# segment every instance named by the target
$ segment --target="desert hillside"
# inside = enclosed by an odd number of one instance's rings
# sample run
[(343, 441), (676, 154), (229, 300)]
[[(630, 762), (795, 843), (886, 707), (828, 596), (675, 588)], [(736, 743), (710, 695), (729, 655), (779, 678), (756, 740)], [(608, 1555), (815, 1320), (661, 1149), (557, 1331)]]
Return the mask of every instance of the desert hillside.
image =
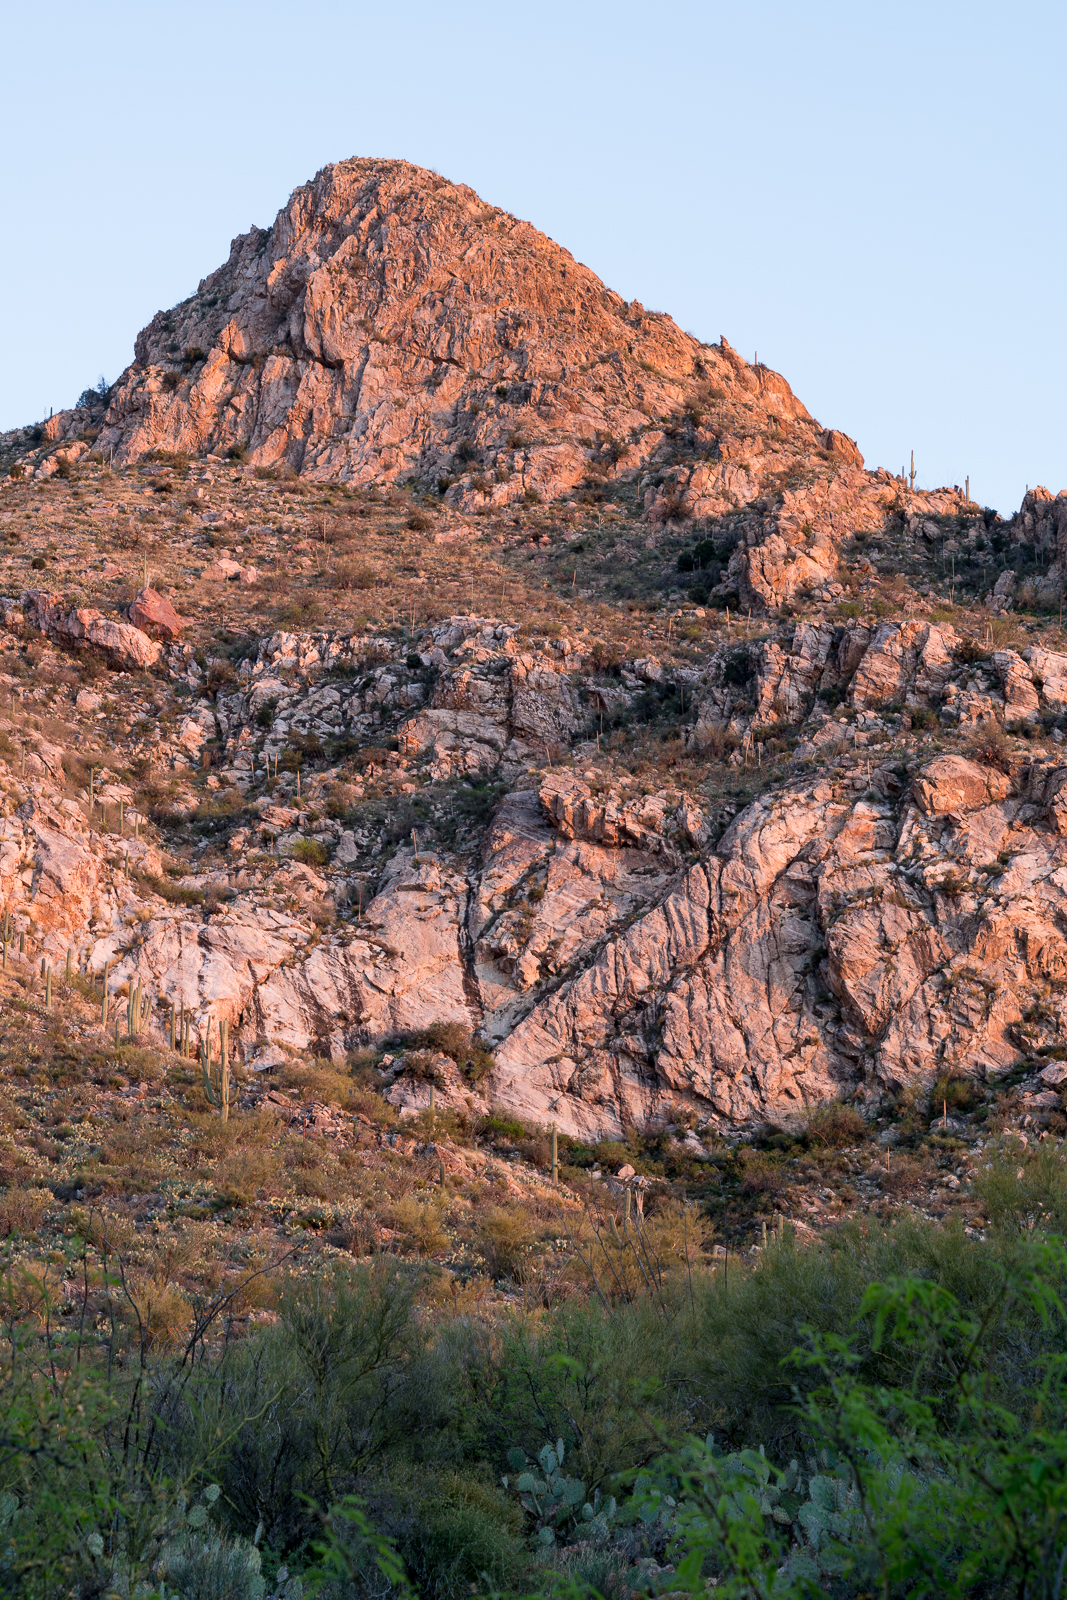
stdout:
[[(111, 392), (2, 440), (7, 473), (0, 488), (0, 741), (5, 813), (0, 881), (9, 944), (2, 982), (41, 1063), (91, 1040), (95, 1110), (39, 1103), (13, 1139), (24, 1190), (49, 1197), (125, 1192), (89, 1123), (134, 1092), (165, 1128), (184, 1093), (211, 1119), (201, 1066), (226, 1048), (234, 1105), (345, 1141), (360, 1134), (354, 1094), (382, 1139), (431, 1121), (495, 1159), (537, 1150), (528, 1181), (540, 1183), (554, 1127), (571, 1177), (600, 1168), (715, 1189), (744, 1237), (786, 1178), (746, 1185), (736, 1151), (803, 1137), (812, 1117), (846, 1109), (876, 1171), (902, 1107), (932, 1106), (951, 1145), (950, 1100), (973, 1115), (1062, 1130), (1063, 1026), (1067, 641), (1060, 627), (1066, 502), (1037, 489), (1012, 519), (863, 464), (854, 443), (813, 420), (782, 378), (623, 300), (532, 227), (407, 163), (345, 161), (296, 192), (270, 229), (245, 234), (190, 300), (154, 318)], [(829, 1216), (881, 1206), (895, 1189), (877, 1177), (836, 1193)], [(938, 1206), (970, 1203), (922, 1162), (905, 1185)], [(234, 1188), (267, 1219), (287, 1183), (280, 1173)], [(184, 1161), (176, 1145), (148, 1185), (166, 1216)], [(826, 1210), (798, 1179), (796, 1219)]]
[(1067, 499), (1035, 489), (1012, 518), (865, 463), (850, 437), (813, 420), (782, 377), (614, 295), (562, 248), (463, 187), (401, 162), (352, 160), (324, 170), (180, 305), (153, 318), (116, 385), (0, 440), (0, 1170), (6, 1464), (0, 1488), (0, 1589), (44, 1596), (167, 1593), (189, 1600), (300, 1600), (312, 1578), (325, 1600), (513, 1594), (862, 1596), (892, 1592), (1013, 1594), (1056, 1566), (1064, 1436), (1055, 1380), (1063, 1336), (1067, 1042)]

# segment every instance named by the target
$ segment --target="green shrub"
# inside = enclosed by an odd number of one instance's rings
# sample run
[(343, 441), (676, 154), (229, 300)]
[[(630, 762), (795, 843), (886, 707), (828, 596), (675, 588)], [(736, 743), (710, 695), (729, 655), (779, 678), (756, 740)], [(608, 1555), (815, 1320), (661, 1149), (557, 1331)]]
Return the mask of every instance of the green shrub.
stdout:
[(938, 1077), (930, 1091), (930, 1117), (942, 1116), (946, 1110), (969, 1112), (981, 1101), (981, 1090), (974, 1078), (959, 1073), (949, 1073)]
[(973, 1177), (974, 1191), (984, 1204), (995, 1227), (1009, 1234), (1030, 1234), (1035, 1230), (1067, 1235), (1067, 1153), (1061, 1143), (1046, 1139), (1032, 1149), (1003, 1151), (997, 1155)]
[(476, 1082), (492, 1069), (493, 1063), (492, 1052), (474, 1039), (470, 1028), (457, 1021), (440, 1020), (431, 1023), (426, 1027), (398, 1037), (394, 1042), (398, 1048), (409, 1050), (433, 1050), (451, 1058), (471, 1082)]
[(756, 1439), (785, 1459), (803, 1445), (803, 1432), (793, 1411), (794, 1389), (805, 1382), (802, 1374), (788, 1374), (782, 1363), (809, 1327), (826, 1336), (852, 1334), (863, 1376), (900, 1376), (871, 1346), (872, 1325), (852, 1328), (869, 1284), (905, 1274), (922, 1276), (943, 1284), (970, 1306), (985, 1306), (993, 1289), (990, 1264), (998, 1249), (970, 1241), (959, 1227), (936, 1229), (912, 1218), (889, 1227), (843, 1226), (815, 1249), (799, 1249), (787, 1240), (765, 1252), (757, 1272), (715, 1277), (698, 1291), (687, 1335), (693, 1355), (690, 1379), (701, 1393), (714, 1397), (717, 1428), (738, 1448)]
[(682, 552), (677, 559), (677, 570), (682, 573), (688, 573), (698, 570), (715, 569), (714, 581), (718, 581), (718, 576), (721, 572), (721, 562), (717, 557), (716, 543), (713, 539), (708, 538), (700, 541), (690, 549)]
[(206, 898), (205, 892), (199, 888), (181, 886), (164, 877), (160, 877), (140, 872), (134, 872), (132, 877), (146, 889), (163, 898), (170, 903), (188, 906), (195, 906), (203, 904)]
[(746, 644), (735, 647), (726, 654), (722, 669), (722, 676), (724, 683), (739, 686), (747, 685), (755, 675), (757, 670), (757, 662), (755, 654)]
[(293, 858), (309, 866), (324, 866), (328, 860), (328, 852), (326, 847), (320, 840), (313, 838), (300, 838), (292, 845), (291, 852)]
[(814, 1109), (807, 1120), (806, 1135), (809, 1144), (829, 1149), (842, 1148), (856, 1144), (866, 1137), (868, 1130), (867, 1124), (857, 1108), (835, 1102), (828, 1102)]
[(992, 659), (992, 651), (973, 638), (962, 638), (953, 648), (952, 654), (957, 661), (964, 664), (987, 663)]
[(480, 1216), (476, 1238), (479, 1248), (493, 1278), (515, 1278), (521, 1282), (520, 1275), (534, 1237), (528, 1217), (521, 1211), (507, 1208), (491, 1207)]
[(1013, 754), (1010, 742), (1000, 724), (991, 718), (980, 726), (971, 742), (967, 752), (970, 758), (980, 764), (998, 769), (1006, 773), (1011, 773)]
[(453, 1473), (444, 1475), (418, 1503), (412, 1531), (396, 1540), (418, 1594), (429, 1600), (457, 1600), (474, 1592), (497, 1592), (517, 1586), (529, 1567), (529, 1559), (523, 1543), (521, 1518), (498, 1487), (469, 1476)]
[(328, 581), (331, 587), (344, 591), (361, 591), (373, 589), (377, 585), (378, 575), (375, 569), (363, 562), (347, 561), (339, 561), (328, 574)]
[(528, 1131), (525, 1125), (517, 1119), (508, 1117), (499, 1113), (494, 1113), (480, 1120), (477, 1131), (481, 1134), (496, 1135), (500, 1137), (511, 1139), (519, 1139), (525, 1137)]

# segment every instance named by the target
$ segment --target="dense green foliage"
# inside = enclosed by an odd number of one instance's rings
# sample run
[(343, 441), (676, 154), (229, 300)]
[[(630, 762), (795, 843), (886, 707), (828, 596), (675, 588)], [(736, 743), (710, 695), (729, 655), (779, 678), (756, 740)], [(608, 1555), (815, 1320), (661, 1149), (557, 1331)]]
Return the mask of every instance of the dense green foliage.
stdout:
[(597, 1295), (498, 1320), (442, 1312), (429, 1277), (388, 1257), (281, 1284), (267, 1323), (249, 1332), (236, 1326), (232, 1292), (203, 1305), (182, 1349), (165, 1349), (137, 1312), (113, 1260), (61, 1303), (41, 1279), (10, 1265), (4, 1281), (6, 1332), (0, 1454), (0, 1594), (36, 1596), (175, 1595), (191, 1600), (247, 1600), (319, 1590), (327, 1600), (413, 1591), (421, 1595), (706, 1592), (738, 1596), (1059, 1596), (1067, 1557), (1067, 1420), (1064, 1403), (1066, 1257), (1058, 1240), (1019, 1226), (1005, 1194), (1005, 1227), (984, 1241), (917, 1222), (843, 1231), (814, 1248), (775, 1244), (751, 1270), (704, 1271), (660, 1294), (614, 1303)]

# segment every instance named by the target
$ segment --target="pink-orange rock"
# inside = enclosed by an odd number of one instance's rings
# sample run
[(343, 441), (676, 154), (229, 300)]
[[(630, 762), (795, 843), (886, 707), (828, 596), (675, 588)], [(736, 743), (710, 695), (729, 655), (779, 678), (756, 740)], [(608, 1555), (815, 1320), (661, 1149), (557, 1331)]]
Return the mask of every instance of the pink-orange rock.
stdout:
[(65, 617), (57, 629), (59, 637), (92, 647), (110, 659), (114, 665), (127, 670), (142, 670), (155, 664), (161, 655), (160, 646), (137, 627), (105, 616), (94, 608), (78, 608)]
[(849, 697), (856, 710), (879, 707), (896, 700), (904, 701), (912, 694), (925, 697), (943, 687), (956, 664), (951, 650), (958, 640), (954, 630), (924, 622), (906, 621), (881, 625), (857, 667)]
[(750, 366), (725, 344), (711, 347), (681, 331), (669, 317), (620, 298), (562, 248), (528, 224), (484, 202), (471, 190), (404, 162), (353, 159), (329, 166), (295, 192), (272, 226), (235, 239), (228, 262), (204, 280), (190, 301), (155, 318), (136, 340), (136, 361), (116, 384), (98, 449), (114, 449), (116, 462), (137, 459), (154, 447), (221, 453), (240, 445), (254, 466), (287, 462), (307, 477), (363, 483), (450, 478), (449, 500), (473, 507), (556, 497), (578, 485), (612, 440), (604, 470), (638, 473), (665, 438), (658, 424), (699, 387), (744, 397), (762, 420), (808, 418), (782, 376)]
[(855, 442), (845, 434), (835, 429), (826, 429), (822, 436), (825, 448), (843, 460), (860, 468), (864, 465), (862, 456)]
[(1010, 779), (1000, 770), (984, 766), (957, 755), (947, 754), (930, 762), (913, 784), (913, 792), (920, 809), (929, 816), (970, 811), (1005, 798), (1011, 791)]
[(1038, 711), (1040, 704), (1039, 696), (1033, 682), (1031, 669), (1014, 650), (994, 651), (992, 659), (994, 668), (1002, 684), (1006, 707), (1015, 718), (1026, 718)]
[(161, 654), (161, 646), (135, 626), (106, 616), (95, 608), (85, 607), (69, 610), (62, 596), (42, 591), (28, 591), (22, 595), (20, 603), (26, 624), (47, 634), (58, 642), (82, 648), (91, 647), (118, 667), (127, 670), (142, 670), (156, 664)]
[(137, 595), (128, 608), (129, 619), (138, 629), (152, 637), (173, 641), (181, 637), (184, 621), (175, 610), (171, 603), (151, 587), (146, 587)]

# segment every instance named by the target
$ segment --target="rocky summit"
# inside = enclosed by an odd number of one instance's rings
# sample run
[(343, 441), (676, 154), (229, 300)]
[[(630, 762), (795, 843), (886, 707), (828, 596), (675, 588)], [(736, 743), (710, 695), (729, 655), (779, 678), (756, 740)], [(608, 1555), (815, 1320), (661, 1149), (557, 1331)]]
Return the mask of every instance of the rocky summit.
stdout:
[[(393, 1119), (447, 1112), (459, 1126), (554, 1128), (578, 1150), (654, 1138), (707, 1160), (716, 1142), (798, 1128), (825, 1102), (851, 1101), (870, 1122), (940, 1085), (964, 1083), (1022, 1123), (1062, 1131), (1067, 1036), (1067, 645), (1060, 602), (1067, 573), (1067, 499), (1038, 488), (1006, 519), (954, 487), (916, 488), (915, 475), (867, 469), (852, 439), (812, 418), (781, 376), (613, 294), (561, 247), (463, 187), (403, 162), (350, 160), (325, 169), (182, 303), (152, 319), (119, 381), (47, 421), (3, 435), (0, 498), (0, 884), (7, 932), (3, 992), (54, 1039), (58, 1024), (107, 1054), (121, 997), (121, 1038), (165, 1063), (227, 1049), (240, 1097), (357, 1056)], [(91, 1141), (72, 1140), (61, 1159), (91, 1188)]]

